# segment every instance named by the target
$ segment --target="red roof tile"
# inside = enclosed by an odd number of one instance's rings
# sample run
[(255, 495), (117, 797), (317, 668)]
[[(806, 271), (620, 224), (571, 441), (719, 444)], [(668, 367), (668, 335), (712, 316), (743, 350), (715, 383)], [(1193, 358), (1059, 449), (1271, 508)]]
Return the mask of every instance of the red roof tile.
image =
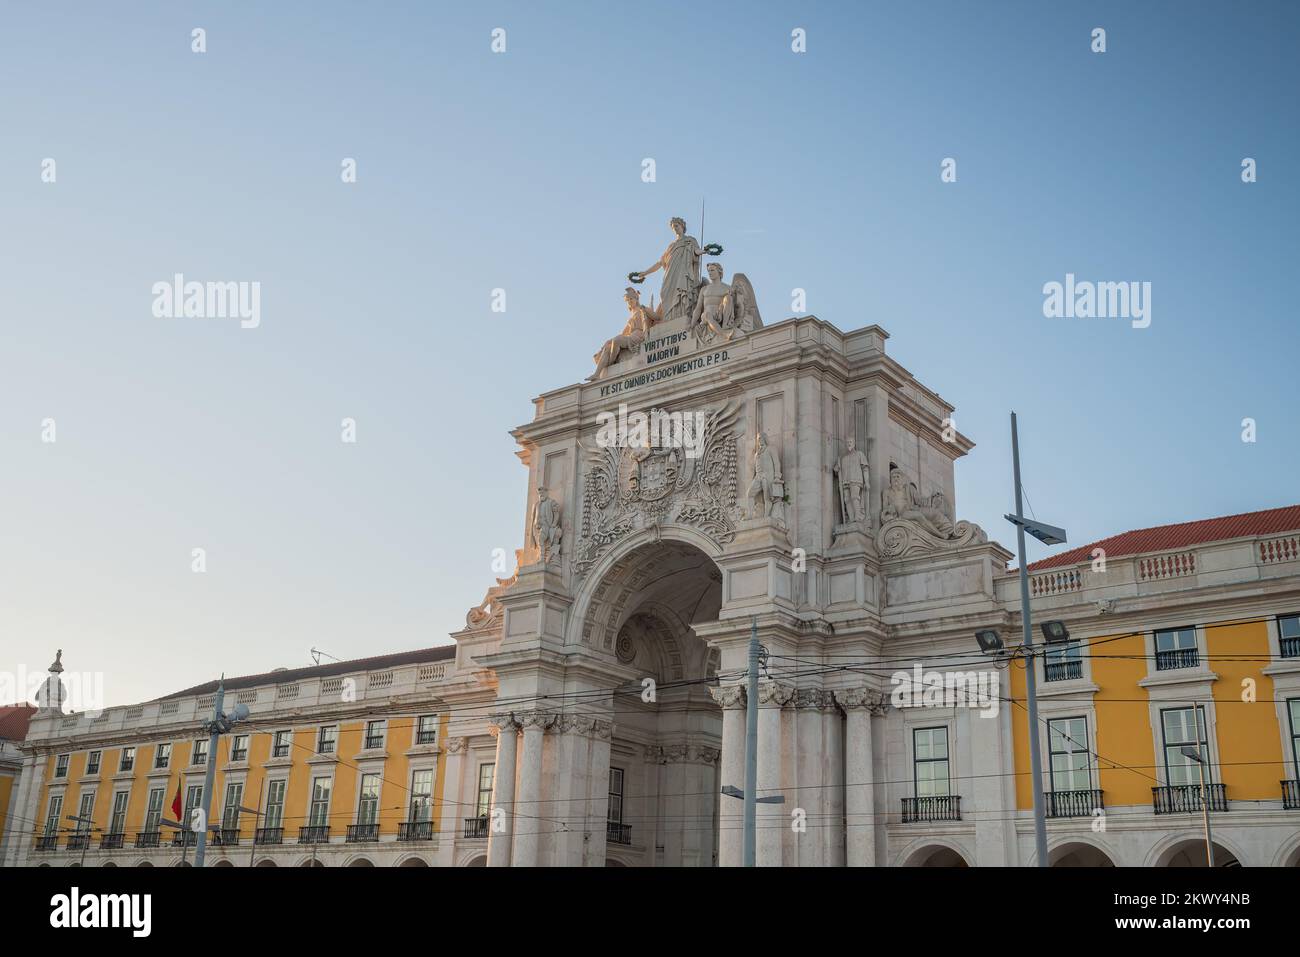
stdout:
[(0, 706), (0, 739), (15, 741), (25, 741), (30, 720), (38, 708), (32, 705), (23, 704), (12, 706)]
[(1129, 531), (1028, 564), (1028, 570), (1035, 571), (1073, 565), (1091, 560), (1092, 550), (1103, 548), (1108, 559), (1186, 547), (1211, 542), (1281, 533), (1300, 529), (1300, 504), (1280, 508)]

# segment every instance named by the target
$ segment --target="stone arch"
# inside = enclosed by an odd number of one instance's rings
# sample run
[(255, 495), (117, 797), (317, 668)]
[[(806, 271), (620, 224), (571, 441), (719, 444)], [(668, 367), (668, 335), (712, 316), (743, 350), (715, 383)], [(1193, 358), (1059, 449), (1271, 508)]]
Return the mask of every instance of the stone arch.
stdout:
[(116, 868), (118, 865), (112, 861), (108, 861), (101, 865), (105, 868)]
[[(567, 637), (567, 644), (583, 644), (612, 654), (619, 628), (627, 614), (626, 602), (676, 556), (680, 560), (691, 551), (677, 551), (671, 547), (676, 544), (691, 547), (716, 564), (723, 550), (708, 537), (693, 528), (681, 526), (657, 526), (629, 535), (589, 570), (577, 595)], [(667, 545), (662, 554), (647, 556), (642, 550), (655, 545)]]
[[(1183, 832), (1165, 836), (1154, 845), (1148, 854), (1145, 866), (1151, 867), (1205, 866), (1204, 835), (1193, 832)], [(1233, 867), (1246, 866), (1246, 861), (1237, 845), (1216, 834), (1213, 839), (1217, 867)]]
[(373, 862), (363, 855), (357, 856), (345, 863), (344, 867), (373, 867), (375, 866)]
[(233, 862), (227, 859), (223, 859), (214, 863), (213, 867), (227, 867), (227, 868), (235, 866)]
[[(1097, 842), (1076, 836), (1062, 839), (1048, 849), (1049, 867), (1113, 867), (1117, 866), (1111, 852)], [(1035, 854), (1034, 863), (1037, 859)]]
[(1275, 858), (1272, 866), (1287, 867), (1300, 867), (1300, 837), (1296, 837), (1291, 841), (1283, 844)]
[(325, 863), (318, 858), (308, 857), (300, 862), (297, 866), (305, 868), (311, 868), (326, 867)]
[(470, 867), (487, 867), (487, 856), (480, 855), (470, 860), (465, 866)]
[(427, 867), (430, 865), (420, 855), (410, 855), (396, 863), (396, 867)]
[(141, 868), (150, 868), (154, 867), (153, 863), (147, 860), (142, 860), (136, 864), (136, 867)]
[(263, 867), (278, 867), (277, 863), (274, 860), (267, 858), (266, 858), (258, 862), (255, 866), (260, 868)]
[(906, 847), (898, 856), (896, 865), (910, 867), (969, 867), (967, 851), (958, 843), (944, 838), (919, 838)]

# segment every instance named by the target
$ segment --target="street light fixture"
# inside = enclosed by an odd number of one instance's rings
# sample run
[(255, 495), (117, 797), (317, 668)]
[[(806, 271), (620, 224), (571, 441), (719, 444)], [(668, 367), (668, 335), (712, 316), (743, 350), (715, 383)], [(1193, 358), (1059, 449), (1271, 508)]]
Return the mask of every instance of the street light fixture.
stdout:
[(224, 680), (218, 684), (214, 698), (212, 719), (202, 725), (202, 729), (209, 732), (209, 756), (205, 773), (203, 788), (196, 808), (201, 809), (202, 819), (199, 827), (193, 828), (196, 834), (196, 852), (194, 866), (200, 868), (205, 866), (206, 840), (219, 739), (220, 734), (228, 733), (237, 722), (247, 719), (250, 710), (243, 704), (237, 704), (229, 715), (222, 711), (224, 703)]
[(1042, 622), (1041, 630), (1045, 639), (1048, 643), (1063, 643), (1069, 641), (1070, 635), (1068, 630), (1064, 622), (1057, 620)]
[(1004, 643), (1000, 635), (996, 630), (990, 629), (985, 629), (975, 633), (975, 637), (981, 650), (987, 654), (994, 654), (1002, 652), (1004, 648)]

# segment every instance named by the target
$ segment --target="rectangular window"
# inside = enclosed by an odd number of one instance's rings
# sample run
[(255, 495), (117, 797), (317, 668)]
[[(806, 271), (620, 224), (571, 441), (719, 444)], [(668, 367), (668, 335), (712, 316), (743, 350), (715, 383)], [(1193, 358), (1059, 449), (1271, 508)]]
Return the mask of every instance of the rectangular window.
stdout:
[(161, 788), (153, 788), (149, 793), (148, 801), (144, 824), (144, 832), (149, 833), (159, 832), (165, 791)]
[(86, 772), (88, 776), (98, 774), (100, 770), (102, 754), (100, 750), (88, 752)]
[[(1200, 777), (1197, 761), (1183, 754), (1181, 749), (1185, 746), (1200, 746), (1201, 752), (1209, 762), (1204, 707), (1197, 706), (1195, 708), (1171, 709), (1161, 711), (1167, 784), (1171, 786), (1199, 785)], [(1212, 783), (1212, 764), (1206, 764), (1206, 783)]]
[(180, 822), (187, 830), (190, 829), (193, 821), (193, 816), (192, 812), (199, 804), (202, 789), (202, 785), (192, 785), (187, 788), (184, 804), (184, 811), (182, 819)]
[(377, 750), (384, 748), (385, 726), (384, 720), (373, 720), (366, 723), (364, 742), (364, 748), (367, 750)]
[(413, 771), (412, 778), (410, 813), (409, 819), (411, 823), (430, 821), (432, 817), (433, 769)]
[(124, 833), (129, 795), (129, 791), (118, 791), (114, 797), (114, 803), (110, 822), (109, 833), (119, 835)]
[(249, 734), (236, 734), (232, 736), (231, 753), (230, 759), (232, 763), (247, 761), (248, 757)]
[(272, 757), (277, 758), (289, 757), (292, 738), (292, 732), (288, 730), (275, 731), (272, 752)]
[(377, 824), (378, 819), (379, 800), (380, 790), (380, 775), (376, 773), (367, 773), (362, 776), (357, 819), (357, 823), (363, 825)]
[(431, 744), (435, 743), (436, 737), (436, 730), (437, 716), (432, 714), (427, 715), (421, 715), (418, 719), (416, 738), (416, 744)]
[(243, 782), (231, 782), (227, 784), (222, 821), (222, 830), (239, 830), (240, 808), (243, 798)]
[(266, 828), (277, 828), (282, 827), (286, 785), (285, 780), (275, 780), (267, 782), (267, 797), (264, 819)]
[(1058, 792), (1091, 790), (1087, 720), (1083, 716), (1048, 720), (1049, 756), (1052, 791)]
[(128, 772), (133, 770), (135, 761), (136, 751), (135, 746), (125, 746), (122, 750), (119, 767), (119, 772)]
[(1288, 699), (1288, 705), (1293, 756), (1297, 770), (1297, 777), (1300, 777), (1300, 698)]
[(607, 823), (621, 825), (623, 812), (624, 771), (619, 768), (611, 768), (609, 774)]
[(1199, 660), (1194, 627), (1155, 631), (1156, 670), (1167, 670), (1197, 667)]
[(332, 778), (323, 776), (313, 779), (311, 800), (308, 826), (319, 827), (328, 826), (330, 796), (332, 788)]
[(154, 769), (165, 769), (169, 767), (172, 744), (168, 743), (163, 743), (156, 746), (155, 760)]
[(490, 814), (495, 764), (489, 763), (481, 765), (479, 769), (477, 796), (475, 808), (475, 817), (484, 818)]
[(330, 725), (328, 726), (322, 726), (319, 730), (318, 736), (317, 753), (322, 754), (329, 754), (335, 752), (337, 739), (337, 726)]
[(949, 771), (947, 727), (915, 729), (913, 733), (914, 747), (914, 784), (917, 797), (947, 796), (949, 792)]
[(70, 755), (66, 754), (61, 754), (56, 757), (56, 762), (54, 776), (56, 778), (66, 778), (68, 774)]
[(209, 739), (196, 739), (192, 745), (191, 764), (197, 766), (206, 765), (208, 755)]
[(63, 795), (58, 794), (50, 796), (44, 830), (46, 836), (56, 835), (59, 830), (63, 804)]
[(1278, 617), (1278, 623), (1281, 658), (1300, 658), (1300, 615)]
[(93, 817), (93, 812), (95, 799), (95, 795), (94, 791), (81, 793), (78, 815), (79, 819), (76, 823), (76, 830), (80, 832), (88, 832), (91, 826), (90, 822)]
[(1064, 643), (1047, 645), (1044, 658), (1044, 677), (1047, 682), (1082, 678), (1082, 666), (1079, 642), (1072, 640)]

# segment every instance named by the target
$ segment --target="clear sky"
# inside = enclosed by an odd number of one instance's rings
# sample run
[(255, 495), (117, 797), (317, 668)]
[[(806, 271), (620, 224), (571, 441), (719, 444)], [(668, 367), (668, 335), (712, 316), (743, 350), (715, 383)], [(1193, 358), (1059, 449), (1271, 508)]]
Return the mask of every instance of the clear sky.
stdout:
[[(625, 276), (662, 253), (675, 214), (698, 236), (701, 197), (707, 197), (705, 240), (723, 243), (725, 268), (749, 275), (768, 323), (791, 315), (791, 289), (807, 289), (807, 310), (845, 330), (880, 323), (896, 359), (957, 407), (956, 423), (978, 446), (957, 468), (957, 511), (1012, 544), (1008, 410), (1019, 410), (1026, 489), (1038, 517), (1067, 527), (1075, 545), (1122, 530), (1300, 502), (1296, 307), (1299, 5), (1292, 3), (843, 3), (255, 3), (7, 4), (0, 18), (0, 669), (44, 669), (60, 646), (69, 671), (103, 671), (108, 705), (143, 700), (215, 677), (309, 664), (312, 645), (342, 659), (443, 643), (492, 582), (491, 550), (522, 545), (526, 475), (507, 430), (531, 418), (533, 396), (587, 376), (597, 345), (622, 325)], [(1152, 283), (1152, 322), (1044, 318), (1042, 286), (1070, 272), (1082, 279)], [(190, 279), (260, 282), (260, 322), (154, 317), (152, 285), (180, 272)], [(1258, 161), (1258, 183), (1241, 182), (1242, 158)], [(342, 418), (357, 420), (357, 443), (340, 442)], [(1107, 52), (1090, 52), (1092, 28), (1106, 28)], [(957, 160), (957, 183), (939, 181), (943, 158)], [(207, 53), (191, 52), (192, 28), (206, 29)], [(343, 158), (357, 160), (357, 183), (340, 181)], [(791, 52), (792, 29), (806, 29), (807, 53)], [(206, 573), (191, 572), (192, 548), (206, 549)], [(1243, 418), (1257, 420), (1257, 442), (1241, 441)], [(506, 312), (491, 311), (492, 289), (506, 289)], [(506, 29), (506, 53), (489, 49), (496, 27)], [(642, 182), (643, 159), (655, 160), (656, 182)], [(44, 159), (55, 160), (55, 183), (41, 181)]]

